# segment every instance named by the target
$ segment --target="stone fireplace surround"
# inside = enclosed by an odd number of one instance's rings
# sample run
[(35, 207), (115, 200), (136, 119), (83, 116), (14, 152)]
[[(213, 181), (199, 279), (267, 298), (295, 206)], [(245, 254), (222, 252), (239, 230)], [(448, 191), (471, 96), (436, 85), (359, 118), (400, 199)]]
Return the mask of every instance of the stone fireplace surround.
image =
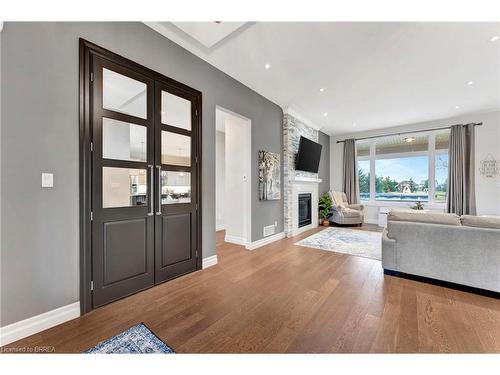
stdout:
[[(283, 122), (283, 132), (284, 140), (283, 144), (284, 172), (284, 229), (286, 237), (290, 237), (318, 226), (318, 214), (319, 184), (322, 180), (318, 178), (318, 174), (302, 171), (295, 170), (295, 157), (298, 151), (300, 137), (303, 136), (313, 141), (318, 142), (319, 136), (319, 130), (297, 116), (290, 112), (285, 112)], [(311, 193), (311, 224), (299, 228), (298, 223), (298, 196), (303, 193)]]

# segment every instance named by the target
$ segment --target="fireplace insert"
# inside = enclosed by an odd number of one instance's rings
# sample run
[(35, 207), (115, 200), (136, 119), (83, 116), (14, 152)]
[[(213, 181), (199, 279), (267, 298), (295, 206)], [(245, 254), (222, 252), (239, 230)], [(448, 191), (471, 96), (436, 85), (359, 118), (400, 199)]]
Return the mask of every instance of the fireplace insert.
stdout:
[(312, 223), (311, 216), (311, 207), (312, 193), (303, 193), (298, 196), (298, 228), (308, 225)]

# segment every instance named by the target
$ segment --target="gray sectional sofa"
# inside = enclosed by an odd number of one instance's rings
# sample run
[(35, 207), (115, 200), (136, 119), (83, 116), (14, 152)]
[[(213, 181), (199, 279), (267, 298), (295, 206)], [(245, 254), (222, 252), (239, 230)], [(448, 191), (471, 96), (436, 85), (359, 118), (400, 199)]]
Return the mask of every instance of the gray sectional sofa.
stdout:
[(393, 211), (388, 214), (388, 222), (382, 237), (382, 265), (385, 270), (435, 279), (500, 293), (500, 217), (469, 216), (465, 215), (461, 217), (453, 214), (425, 213), (414, 211)]

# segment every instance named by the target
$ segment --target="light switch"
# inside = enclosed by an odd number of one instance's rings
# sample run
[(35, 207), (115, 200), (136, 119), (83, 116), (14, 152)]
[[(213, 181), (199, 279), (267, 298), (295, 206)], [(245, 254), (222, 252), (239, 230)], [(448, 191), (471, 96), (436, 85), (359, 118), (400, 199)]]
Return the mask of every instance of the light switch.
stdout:
[(54, 184), (53, 173), (42, 173), (42, 187), (46, 188), (50, 188), (54, 186)]

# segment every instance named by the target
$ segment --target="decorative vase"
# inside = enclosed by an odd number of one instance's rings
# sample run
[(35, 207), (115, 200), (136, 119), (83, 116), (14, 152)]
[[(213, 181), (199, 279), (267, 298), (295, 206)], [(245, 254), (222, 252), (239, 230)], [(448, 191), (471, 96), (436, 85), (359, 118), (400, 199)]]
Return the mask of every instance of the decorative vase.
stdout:
[(330, 226), (329, 225), (329, 221), (326, 219), (325, 218), (322, 222), (322, 225), (326, 227)]

